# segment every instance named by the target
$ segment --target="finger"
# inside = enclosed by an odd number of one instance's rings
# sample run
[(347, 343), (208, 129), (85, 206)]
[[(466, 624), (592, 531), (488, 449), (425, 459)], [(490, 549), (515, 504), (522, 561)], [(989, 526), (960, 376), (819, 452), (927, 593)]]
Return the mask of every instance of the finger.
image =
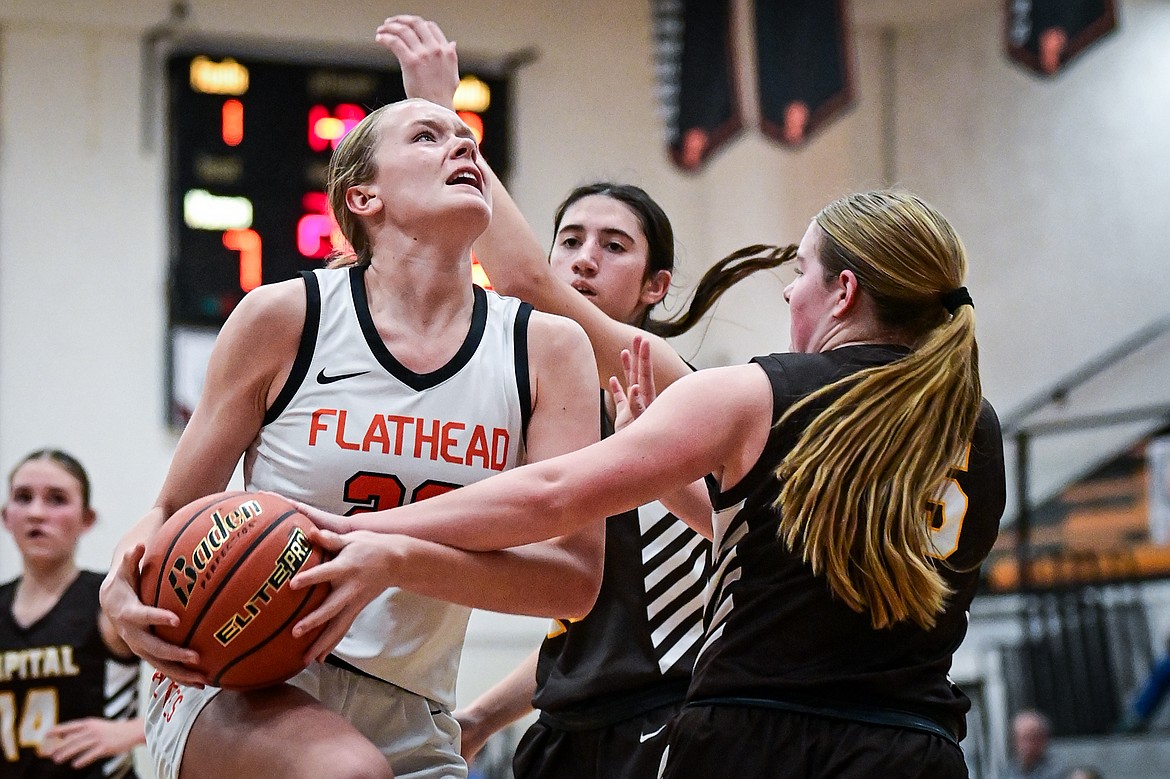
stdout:
[(429, 20), (420, 20), (419, 24), (413, 25), (421, 41), (426, 45), (437, 50), (447, 47), (448, 41), (438, 24)]
[(304, 503), (293, 500), (291, 502), (298, 511), (319, 527), (327, 529), (339, 534), (348, 532), (351, 528), (350, 521), (346, 518), (334, 515)]
[(627, 398), (621, 383), (616, 376), (611, 376), (609, 380), (609, 389), (614, 398), (616, 404), (628, 403)]
[(161, 661), (156, 662), (148, 658), (144, 658), (154, 669), (166, 676), (169, 680), (188, 687), (202, 688), (211, 685), (211, 680), (204, 674), (184, 665)]
[(346, 546), (349, 542), (345, 535), (337, 533), (326, 528), (316, 527), (310, 529), (309, 538), (312, 542), (332, 552), (338, 552)]
[(629, 405), (632, 411), (636, 412), (635, 415), (641, 412), (645, 407), (642, 396), (640, 385), (634, 384), (629, 387), (628, 391), (629, 401)]
[(323, 585), (333, 588), (333, 581), (343, 584), (355, 574), (351, 566), (344, 560), (339, 560), (338, 554), (331, 554), (322, 562), (309, 568), (300, 570), (289, 582), (290, 588), (294, 590), (306, 589), (318, 585)]
[(653, 364), (649, 339), (642, 339), (637, 346), (639, 380), (638, 384), (642, 388), (644, 401), (648, 404), (653, 401), (656, 396), (656, 386), (654, 381)]
[(85, 752), (72, 762), (71, 766), (76, 769), (80, 769), (90, 765), (99, 759), (108, 756), (108, 750), (104, 749), (100, 743), (96, 743)]
[(82, 719), (78, 720), (72, 720), (58, 724), (48, 730), (45, 735), (45, 739), (61, 739), (66, 738), (77, 732), (83, 731), (86, 727), (86, 720)]
[(93, 748), (94, 740), (77, 737), (62, 742), (53, 748), (49, 754), (50, 759), (54, 762), (60, 764), (70, 761), (82, 754), (87, 750)]
[(384, 35), (391, 36), (396, 36), (397, 32), (409, 24), (410, 15), (396, 15), (386, 18), (376, 29), (376, 36)]
[(140, 603), (124, 610), (121, 616), (121, 622), (128, 623), (144, 631), (148, 631), (157, 626), (178, 627), (180, 618), (172, 611)]
[(125, 552), (122, 557), (119, 567), (119, 577), (128, 582), (133, 589), (137, 591), (140, 575), (140, 565), (145, 553), (145, 544), (136, 544)]
[(323, 632), (322, 634), (309, 650), (309, 655), (316, 658), (318, 662), (324, 663), (328, 657), (346, 635), (348, 628), (348, 623), (344, 623), (336, 627), (332, 627)]
[(409, 40), (404, 40), (401, 33), (402, 29), (401, 25), (392, 24), (376, 32), (375, 41), (388, 49), (401, 61), (409, 57), (411, 51)]
[[(304, 617), (295, 624), (292, 631), (294, 637), (299, 638), (314, 631), (319, 629), (342, 613), (346, 606), (348, 598), (338, 590), (333, 590), (319, 606)], [(311, 652), (309, 656), (313, 656)]]
[(411, 17), (401, 17), (388, 25), (388, 32), (391, 36), (396, 37), (403, 43), (407, 50), (416, 51), (423, 46), (418, 30), (414, 24)]
[(625, 379), (625, 383), (627, 386), (636, 382), (636, 376), (634, 373), (635, 368), (632, 354), (630, 349), (623, 349), (620, 354), (621, 362)]
[[(134, 652), (159, 670), (165, 671), (163, 665), (180, 669), (189, 675), (200, 662), (200, 657), (197, 651), (172, 644), (149, 632), (139, 632), (130, 637), (134, 640), (129, 642)], [(177, 682), (183, 680), (175, 678)]]
[(327, 657), (345, 636), (352, 621), (352, 617), (344, 619), (338, 619), (330, 623), (317, 638), (306, 652), (305, 658), (307, 662), (314, 660), (324, 663)]
[(338, 574), (343, 574), (347, 570), (343, 567), (338, 570), (336, 566), (331, 565), (332, 561), (327, 561), (297, 573), (289, 583), (289, 587), (294, 590), (308, 589), (314, 586), (321, 585), (332, 587), (332, 583), (336, 578), (343, 581), (345, 577)]

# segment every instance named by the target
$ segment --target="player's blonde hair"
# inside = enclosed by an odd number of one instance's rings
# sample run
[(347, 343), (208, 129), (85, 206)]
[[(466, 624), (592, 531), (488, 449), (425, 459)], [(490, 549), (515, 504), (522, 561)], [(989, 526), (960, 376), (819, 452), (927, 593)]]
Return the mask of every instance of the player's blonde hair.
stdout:
[(819, 256), (828, 280), (849, 269), (876, 305), (879, 326), (908, 335), (914, 348), (907, 356), (885, 365), (866, 369), (818, 390), (791, 407), (779, 422), (827, 395), (833, 400), (813, 419), (776, 472), (783, 485), (776, 504), (781, 513), (779, 536), (791, 550), (799, 546), (815, 574), (824, 573), (834, 594), (855, 611), (869, 613), (874, 628), (884, 628), (908, 619), (927, 629), (934, 624), (950, 592), (933, 559), (931, 500), (939, 496), (950, 467), (958, 462), (973, 433), (982, 401), (972, 305), (961, 305), (949, 314), (941, 296), (960, 287), (968, 267), (962, 243), (944, 217), (917, 197), (904, 192), (880, 191), (847, 196), (828, 205), (814, 218), (821, 231)]
[(365, 117), (344, 136), (331, 157), (328, 169), (327, 193), (332, 212), (340, 230), (348, 245), (348, 250), (337, 250), (330, 255), (328, 267), (342, 267), (354, 265), (369, 265), (372, 260), (372, 250), (367, 232), (361, 221), (346, 205), (346, 193), (351, 187), (367, 183), (373, 180), (377, 172), (375, 156), (378, 144), (381, 119), (394, 104), (388, 104), (373, 111)]

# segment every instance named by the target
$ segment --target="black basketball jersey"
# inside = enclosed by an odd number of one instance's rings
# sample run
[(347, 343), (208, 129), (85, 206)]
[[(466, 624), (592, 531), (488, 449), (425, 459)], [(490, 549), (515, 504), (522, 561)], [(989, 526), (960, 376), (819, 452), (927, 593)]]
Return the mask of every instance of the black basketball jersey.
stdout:
[(900, 711), (928, 718), (962, 738), (969, 701), (948, 679), (952, 654), (966, 634), (968, 608), (977, 587), (979, 566), (995, 540), (1006, 497), (1001, 432), (993, 409), (985, 401), (967, 457), (952, 470), (935, 525), (938, 568), (954, 592), (932, 630), (907, 621), (883, 630), (873, 629), (868, 613), (856, 613), (833, 595), (827, 581), (802, 561), (800, 548), (790, 552), (777, 537), (779, 514), (771, 507), (780, 489), (774, 471), (818, 411), (832, 399), (824, 399), (775, 428), (775, 423), (797, 400), (838, 379), (871, 366), (887, 363), (908, 353), (901, 347), (863, 345), (846, 347), (819, 354), (779, 354), (753, 359), (766, 372), (773, 389), (773, 428), (760, 459), (740, 482), (723, 493), (713, 488), (716, 536), (711, 592), (705, 615), (706, 633), (697, 661), (689, 699), (739, 697)]
[(120, 660), (108, 651), (99, 631), (99, 589), (103, 575), (83, 570), (51, 610), (39, 620), (25, 629), (16, 623), (12, 611), (17, 579), (0, 586), (0, 776), (24, 779), (100, 779), (105, 776), (120, 779), (133, 775), (130, 754), (95, 762), (85, 769), (77, 770), (37, 756), (37, 746), (51, 727), (62, 722), (89, 717), (126, 720), (138, 716), (138, 659)]
[[(577, 721), (595, 728), (631, 717), (645, 710), (684, 699), (702, 630), (702, 605), (711, 544), (656, 502), (607, 519), (603, 578), (596, 604), (581, 621), (556, 620), (540, 649), (534, 706), (549, 715), (578, 715)], [(614, 432), (603, 402), (601, 416), (603, 438)]]

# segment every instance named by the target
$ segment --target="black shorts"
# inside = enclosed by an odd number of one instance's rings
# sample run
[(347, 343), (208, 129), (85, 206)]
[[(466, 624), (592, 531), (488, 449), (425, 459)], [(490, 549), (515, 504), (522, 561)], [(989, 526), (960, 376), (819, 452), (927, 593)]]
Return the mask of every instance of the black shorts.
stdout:
[(694, 705), (686, 707), (671, 726), (664, 779), (709, 779), (713, 777), (811, 779), (967, 779), (968, 773), (961, 750), (945, 738), (920, 731), (860, 723), (753, 706)]
[(667, 726), (682, 704), (669, 704), (605, 727), (583, 730), (562, 730), (545, 721), (538, 721), (529, 728), (520, 741), (513, 760), (514, 779), (657, 779), (669, 727)]

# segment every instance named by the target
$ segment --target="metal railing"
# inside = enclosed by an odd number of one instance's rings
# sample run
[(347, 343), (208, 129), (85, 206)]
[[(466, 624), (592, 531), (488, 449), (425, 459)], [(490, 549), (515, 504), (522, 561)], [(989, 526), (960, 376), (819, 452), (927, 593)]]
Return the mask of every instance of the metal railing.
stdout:
[(1073, 391), (1128, 357), (1162, 337), (1170, 333), (1170, 315), (1152, 322), (1054, 382), (1046, 388), (1027, 399), (1002, 418), (1001, 423), (1005, 436), (1012, 435), (1025, 426), (1029, 418), (1046, 407), (1064, 402)]

